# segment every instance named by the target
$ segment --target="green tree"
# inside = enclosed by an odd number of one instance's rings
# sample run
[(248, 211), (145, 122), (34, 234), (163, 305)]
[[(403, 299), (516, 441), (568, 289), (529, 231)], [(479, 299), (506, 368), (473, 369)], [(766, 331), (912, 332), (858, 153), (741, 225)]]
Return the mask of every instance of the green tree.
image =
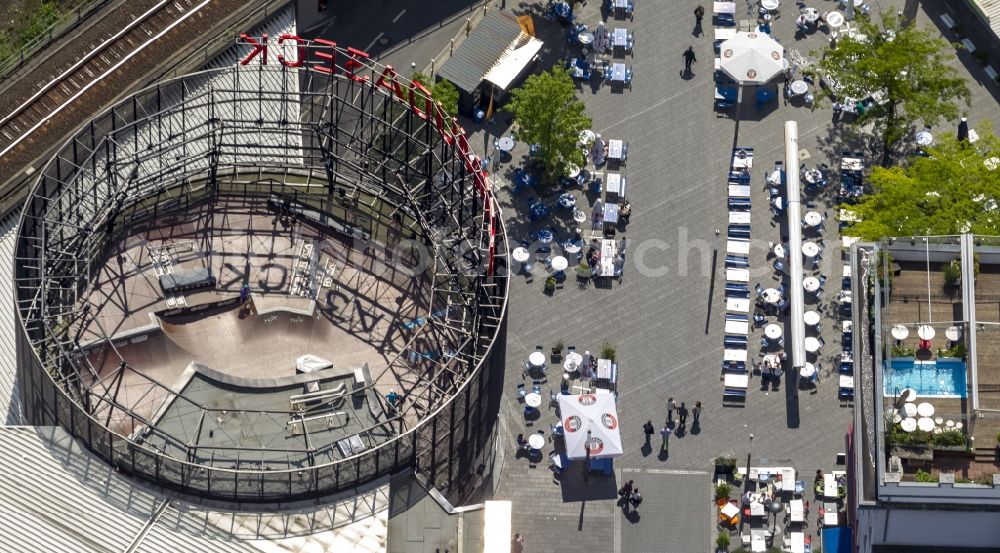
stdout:
[(874, 168), (870, 177), (873, 193), (862, 198), (861, 203), (850, 208), (862, 219), (844, 232), (873, 241), (885, 237), (947, 235), (969, 232), (986, 235), (1000, 235), (1000, 169), (994, 164), (1000, 156), (1000, 141), (991, 131), (987, 121), (977, 131), (982, 138), (973, 145), (959, 141), (951, 134), (936, 137), (936, 146), (929, 148), (929, 157), (914, 157), (906, 167)]
[(885, 102), (858, 119), (862, 123), (872, 122), (882, 150), (882, 166), (889, 166), (893, 153), (918, 120), (927, 125), (935, 125), (943, 118), (952, 122), (959, 117), (959, 99), (969, 106), (971, 96), (966, 83), (949, 64), (953, 59), (949, 46), (936, 31), (916, 27), (887, 12), (880, 27), (864, 17), (857, 21), (858, 30), (865, 38), (860, 39), (845, 35), (837, 41), (836, 48), (826, 50), (819, 64), (820, 73), (839, 84), (838, 94), (862, 99), (874, 93), (884, 94)]
[(583, 165), (585, 161), (583, 153), (576, 145), (580, 132), (590, 127), (592, 122), (591, 118), (585, 114), (585, 106), (576, 96), (576, 86), (568, 72), (560, 67), (554, 67), (550, 71), (529, 77), (523, 86), (512, 91), (509, 106), (519, 127), (518, 135), (525, 143), (540, 145), (539, 160), (544, 170), (546, 180), (553, 182), (565, 173), (567, 164)]
[(430, 91), (433, 99), (441, 104), (445, 113), (453, 116), (458, 113), (458, 105), (459, 95), (458, 91), (451, 82), (442, 79), (436, 83), (431, 83), (431, 79), (426, 75), (416, 71), (412, 76), (411, 80), (419, 83)]

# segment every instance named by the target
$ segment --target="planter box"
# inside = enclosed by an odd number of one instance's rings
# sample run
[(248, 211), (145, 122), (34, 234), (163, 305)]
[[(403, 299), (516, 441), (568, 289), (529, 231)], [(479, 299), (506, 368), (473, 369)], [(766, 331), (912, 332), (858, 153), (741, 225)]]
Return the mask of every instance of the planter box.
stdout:
[(939, 457), (954, 458), (971, 458), (975, 455), (964, 446), (933, 446), (933, 453), (935, 458)]

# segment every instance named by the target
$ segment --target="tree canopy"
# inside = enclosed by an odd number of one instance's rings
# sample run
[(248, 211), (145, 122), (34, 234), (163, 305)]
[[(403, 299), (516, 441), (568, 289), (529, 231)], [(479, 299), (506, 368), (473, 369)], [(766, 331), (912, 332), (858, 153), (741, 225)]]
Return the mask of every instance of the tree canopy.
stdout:
[(458, 105), (459, 95), (458, 91), (451, 82), (443, 79), (434, 84), (427, 75), (416, 71), (412, 76), (411, 80), (419, 83), (432, 93), (431, 95), (435, 101), (440, 103), (445, 113), (454, 116), (458, 114)]
[(560, 67), (553, 67), (550, 71), (529, 77), (523, 86), (512, 91), (509, 106), (519, 127), (518, 137), (529, 144), (537, 144), (541, 147), (538, 158), (544, 170), (546, 179), (551, 183), (564, 174), (568, 163), (583, 167), (585, 162), (584, 153), (576, 146), (581, 131), (588, 129), (593, 122), (585, 112), (585, 106), (576, 96), (576, 86), (568, 72)]
[(887, 166), (891, 161), (891, 153), (909, 133), (913, 124), (920, 120), (925, 125), (935, 125), (943, 118), (952, 122), (959, 117), (959, 100), (969, 105), (971, 96), (966, 83), (949, 64), (953, 57), (948, 44), (939, 37), (937, 32), (917, 27), (890, 13), (885, 13), (880, 27), (864, 17), (857, 19), (857, 29), (864, 37), (846, 35), (837, 40), (836, 47), (825, 51), (818, 67), (824, 76), (840, 85), (837, 94), (862, 99), (878, 91), (885, 95), (885, 103), (865, 114), (858, 122), (874, 124), (874, 131), (881, 137), (882, 165)]
[(872, 240), (887, 237), (937, 235), (949, 235), (967, 232), (988, 235), (1000, 235), (1000, 166), (1000, 140), (992, 134), (987, 121), (978, 131), (980, 138), (974, 145), (960, 140), (953, 134), (936, 137), (936, 146), (928, 148), (929, 157), (914, 157), (906, 167), (874, 168), (870, 177), (873, 193), (851, 208), (863, 221), (851, 225), (844, 233)]

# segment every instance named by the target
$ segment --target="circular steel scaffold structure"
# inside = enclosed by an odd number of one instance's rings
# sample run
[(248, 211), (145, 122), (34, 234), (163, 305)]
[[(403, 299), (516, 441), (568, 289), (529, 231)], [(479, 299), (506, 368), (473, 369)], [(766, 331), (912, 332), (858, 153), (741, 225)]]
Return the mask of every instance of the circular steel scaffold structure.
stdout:
[[(184, 76), (156, 84), (121, 101), (78, 131), (42, 170), (23, 211), (17, 236), (15, 285), (20, 327), (18, 342), (19, 383), (26, 417), (35, 425), (60, 425), (101, 458), (122, 471), (186, 495), (235, 502), (271, 502), (318, 497), (347, 490), (405, 470), (414, 470), (456, 504), (467, 498), (489, 474), (502, 383), (507, 293), (506, 239), (497, 203), (461, 128), (421, 91), (386, 68), (331, 45), (329, 49), (337, 58), (322, 72), (309, 65), (253, 63)], [(310, 390), (289, 392), (290, 406), (278, 409), (253, 395), (302, 388), (301, 374), (284, 380), (215, 382), (200, 373), (202, 390), (216, 386), (247, 401), (229, 408), (190, 394), (190, 387), (160, 380), (123, 352), (141, 350), (137, 331), (124, 332), (110, 322), (107, 307), (92, 300), (103, 270), (138, 236), (200, 209), (215, 212), (237, 201), (354, 245), (350, 250), (367, 253), (401, 247), (424, 249), (426, 262), (415, 278), (424, 283), (420, 317), (393, 325), (401, 346), (376, 345), (386, 364), (358, 378), (334, 407), (315, 406)], [(153, 320), (180, 315), (195, 317), (200, 305), (148, 313)], [(236, 302), (220, 282), (213, 310)], [(383, 396), (385, 381), (406, 393), (396, 405)], [(141, 262), (123, 280), (143, 278)]]

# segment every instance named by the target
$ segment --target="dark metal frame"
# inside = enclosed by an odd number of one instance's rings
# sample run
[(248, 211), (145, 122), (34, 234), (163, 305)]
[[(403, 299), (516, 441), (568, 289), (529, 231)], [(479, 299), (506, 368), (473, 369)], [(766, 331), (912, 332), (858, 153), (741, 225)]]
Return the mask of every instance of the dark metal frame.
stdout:
[[(190, 495), (245, 502), (283, 501), (338, 492), (413, 467), (457, 503), (481, 477), (490, 451), (502, 385), (507, 290), (505, 233), (492, 194), (483, 195), (454, 142), (443, 139), (432, 119), (421, 118), (384, 88), (372, 84), (383, 69), (367, 63), (368, 81), (279, 66), (248, 65), (185, 76), (152, 86), (115, 105), (72, 137), (42, 172), (21, 216), (16, 249), (16, 302), (23, 331), (18, 339), (19, 374), (27, 419), (38, 425), (60, 424), (94, 452), (123, 471)], [(112, 340), (82, 298), (110, 249), (128, 234), (159, 217), (217, 197), (234, 195), (261, 200), (283, 197), (350, 224), (363, 217), (367, 225), (355, 235), (387, 242), (403, 233), (422, 239), (432, 252), (430, 309), (445, 316), (430, 317), (388, 369), (413, 378), (403, 413), (383, 426), (393, 429), (386, 440), (346, 459), (317, 464), (312, 451), (282, 467), (235, 463), (237, 468), (196, 463), (193, 455), (173, 456), (142, 438), (160, 430), (118, 400), (114, 374), (101, 380), (82, 352), (81, 334), (96, 327), (109, 352), (116, 354)], [(125, 436), (107, 428), (113, 417), (129, 417), (135, 431)], [(455, 354), (433, 360), (419, 354), (429, 342)], [(238, 85), (222, 89), (208, 82), (221, 76)], [(241, 86), (247, 82), (281, 82), (277, 88)], [(165, 396), (176, 395), (146, 375)], [(121, 358), (119, 373), (134, 370)]]

